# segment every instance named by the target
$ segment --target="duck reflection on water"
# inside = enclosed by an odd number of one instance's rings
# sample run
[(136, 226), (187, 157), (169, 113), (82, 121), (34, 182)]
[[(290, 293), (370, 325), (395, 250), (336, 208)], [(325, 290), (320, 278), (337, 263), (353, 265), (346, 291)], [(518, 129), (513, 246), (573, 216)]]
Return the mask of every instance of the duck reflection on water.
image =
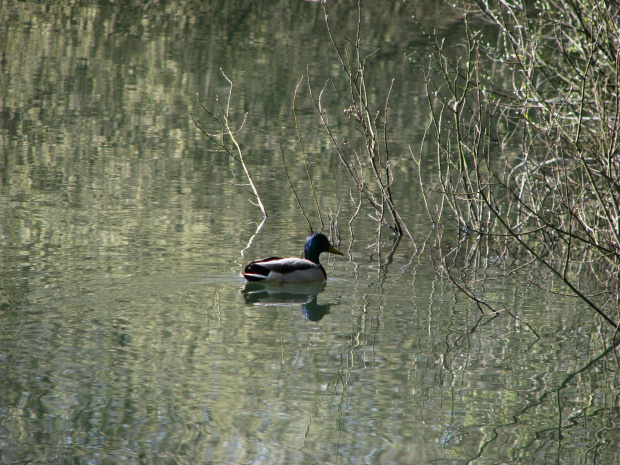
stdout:
[(287, 283), (283, 284), (274, 284), (255, 282), (247, 282), (242, 292), (246, 304), (262, 306), (276, 306), (300, 304), (303, 318), (308, 321), (318, 322), (327, 314), (330, 312), (330, 307), (337, 304), (318, 304), (317, 297), (325, 288), (326, 282), (298, 284)]

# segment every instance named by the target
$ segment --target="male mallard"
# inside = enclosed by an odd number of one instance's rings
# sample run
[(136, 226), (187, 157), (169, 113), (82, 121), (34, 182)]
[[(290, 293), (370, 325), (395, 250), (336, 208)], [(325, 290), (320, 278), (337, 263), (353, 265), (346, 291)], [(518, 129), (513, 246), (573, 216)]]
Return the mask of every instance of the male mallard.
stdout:
[(320, 233), (309, 235), (306, 240), (304, 250), (304, 258), (287, 258), (271, 257), (250, 262), (246, 267), (242, 275), (249, 281), (271, 282), (278, 283), (293, 283), (316, 282), (326, 281), (327, 277), (325, 270), (319, 261), (319, 255), (324, 252), (340, 255), (344, 254), (332, 246), (326, 236)]

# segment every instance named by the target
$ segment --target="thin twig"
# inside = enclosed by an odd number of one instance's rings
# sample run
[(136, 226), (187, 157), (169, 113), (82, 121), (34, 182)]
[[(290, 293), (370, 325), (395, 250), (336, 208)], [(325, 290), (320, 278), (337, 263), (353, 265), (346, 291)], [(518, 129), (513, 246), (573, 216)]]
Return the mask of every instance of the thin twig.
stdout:
[(300, 201), (296, 191), (290, 178), (286, 163), (285, 158), (284, 152), (280, 144), (281, 156), (282, 154), (282, 160), (286, 176), (297, 203), (309, 227), (310, 233), (313, 233), (313, 229), (310, 221)]
[[(292, 106), (295, 123), (297, 138), (299, 144), (303, 159), (306, 172), (310, 185), (312, 193), (315, 203), (321, 224), (321, 230), (325, 229), (324, 228), (324, 224), (319, 204), (314, 185), (308, 164), (305, 150), (303, 144), (299, 127), (296, 106), (296, 101), (298, 93), (299, 88), (305, 76), (302, 76), (295, 89)], [(305, 217), (305, 211), (304, 214)]]

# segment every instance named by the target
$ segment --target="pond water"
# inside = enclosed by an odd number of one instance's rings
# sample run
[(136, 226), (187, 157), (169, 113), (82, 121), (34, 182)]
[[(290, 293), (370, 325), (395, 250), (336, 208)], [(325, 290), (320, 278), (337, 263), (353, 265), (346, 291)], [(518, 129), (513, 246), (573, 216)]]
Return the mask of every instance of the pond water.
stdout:
[[(400, 159), (394, 186), (395, 200), (415, 237), (394, 241), (385, 230), (378, 248), (373, 212), (364, 207), (349, 229), (349, 220), (357, 209), (355, 188), (332, 148), (309, 95), (307, 74), (317, 94), (329, 79), (346, 82), (328, 35), (320, 2), (88, 2), (64, 4), (5, 2), (1, 5), (0, 221), (0, 463), (134, 464), (138, 463), (237, 464), (315, 463), (370, 464), (620, 463), (617, 453), (619, 402), (616, 359), (605, 343), (610, 335), (583, 305), (564, 296), (540, 291), (536, 280), (517, 282), (490, 272), (484, 290), (507, 311), (488, 316), (437, 274), (429, 252), (432, 229), (420, 200), (417, 170), (408, 150), (423, 151), (427, 111), (420, 71), (432, 51), (411, 18), (412, 11), (426, 27), (453, 42), (463, 35), (459, 14), (448, 5), (433, 1), (411, 8), (401, 2), (377, 2), (363, 7), (362, 21), (373, 104), (382, 109), (392, 81), (390, 150)], [(308, 228), (283, 172), (282, 153), (299, 196), (316, 229), (321, 229), (298, 140), (292, 106), (296, 87), (304, 75), (295, 100), (300, 132), (327, 231), (330, 218), (344, 256), (323, 258), (329, 279), (325, 286), (252, 288), (238, 275), (249, 260), (276, 254), (299, 256)], [(192, 121), (189, 111), (206, 131), (221, 131), (197, 103), (217, 112), (216, 95), (225, 104), (230, 87), (220, 70), (234, 83), (231, 118), (238, 127), (248, 115), (238, 139), (270, 217), (263, 224), (260, 210), (251, 203), (241, 168), (205, 138)], [(333, 88), (324, 88), (334, 132), (356, 144), (362, 143)], [(329, 3), (330, 23), (352, 38), (358, 21), (354, 3)], [(423, 168), (431, 177), (433, 162), (430, 155)]]

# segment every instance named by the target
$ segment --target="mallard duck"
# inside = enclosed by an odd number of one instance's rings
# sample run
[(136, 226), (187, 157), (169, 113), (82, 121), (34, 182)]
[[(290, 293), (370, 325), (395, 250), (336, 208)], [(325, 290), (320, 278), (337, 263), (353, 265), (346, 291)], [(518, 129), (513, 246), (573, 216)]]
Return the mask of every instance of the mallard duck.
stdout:
[(287, 258), (271, 257), (250, 262), (242, 273), (243, 277), (249, 281), (254, 281), (280, 283), (297, 283), (320, 282), (324, 281), (328, 278), (325, 271), (319, 260), (320, 253), (327, 252), (339, 255), (344, 254), (332, 246), (326, 236), (320, 233), (309, 235), (305, 243), (303, 258)]

